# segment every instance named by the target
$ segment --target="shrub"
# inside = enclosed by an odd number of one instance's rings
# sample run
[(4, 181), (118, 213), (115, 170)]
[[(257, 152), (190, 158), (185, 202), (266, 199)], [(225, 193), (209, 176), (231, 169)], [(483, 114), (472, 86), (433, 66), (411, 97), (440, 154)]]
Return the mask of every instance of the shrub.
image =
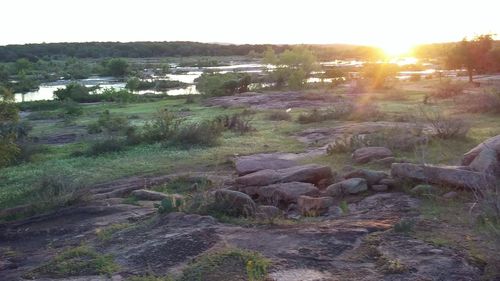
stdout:
[(435, 90), (431, 95), (432, 97), (437, 98), (442, 98), (440, 99), (455, 97), (464, 94), (465, 84), (461, 82), (453, 82), (450, 80), (446, 80), (437, 85)]
[(248, 74), (234, 73), (226, 73), (222, 74), (218, 73), (205, 73), (195, 80), (197, 84), (196, 85), (197, 90), (201, 93), (210, 96), (216, 96), (233, 95), (239, 93), (246, 92), (251, 82), (251, 78)]
[(112, 88), (106, 88), (99, 94), (97, 94), (93, 95), (98, 97), (101, 101), (117, 102), (124, 103), (131, 102), (136, 100), (137, 96), (135, 95), (131, 92), (124, 89), (116, 90), (118, 89)]
[(485, 92), (477, 94), (463, 95), (457, 102), (462, 110), (466, 112), (473, 113), (500, 113), (500, 92), (496, 93), (488, 93)]
[(73, 116), (81, 116), (83, 113), (83, 108), (77, 103), (71, 100), (67, 100), (62, 103), (62, 106), (66, 115)]
[(105, 110), (105, 111), (101, 113), (97, 121), (97, 122), (89, 124), (87, 127), (87, 131), (91, 134), (100, 133), (104, 130), (110, 133), (125, 132), (130, 127), (128, 119), (123, 117), (115, 116), (110, 114), (109, 110)]
[(167, 198), (162, 200), (157, 206), (158, 212), (161, 214), (167, 213), (176, 212), (181, 210), (184, 204), (183, 200), (179, 197), (172, 196), (171, 198)]
[(73, 82), (62, 89), (57, 89), (54, 93), (55, 98), (60, 101), (71, 100), (78, 102), (94, 102), (99, 100), (91, 95), (89, 89), (84, 85)]
[(117, 152), (122, 151), (125, 149), (126, 143), (123, 141), (112, 138), (110, 139), (103, 140), (101, 141), (97, 141), (92, 144), (86, 154), (89, 156), (96, 156), (107, 153)]
[(215, 280), (240, 280), (261, 281), (265, 280), (270, 262), (257, 252), (237, 249), (226, 249), (211, 253), (200, 257), (187, 267), (178, 281)]
[(443, 116), (440, 112), (436, 111), (426, 110), (421, 107), (421, 113), (423, 116), (425, 121), (427, 121), (432, 127), (436, 136), (437, 137), (442, 139), (459, 138), (464, 138), (467, 134), (470, 129), (470, 123), (461, 118), (457, 117), (449, 117)]
[(244, 134), (255, 130), (256, 129), (252, 127), (250, 123), (251, 121), (251, 117), (250, 117), (246, 114), (234, 114), (230, 116), (226, 115), (220, 116), (215, 119), (215, 122), (219, 124), (220, 126), (224, 128), (240, 134)]
[(193, 146), (197, 145), (202, 146), (211, 146), (216, 144), (223, 131), (223, 127), (218, 122), (210, 121), (204, 121), (186, 125), (179, 127), (178, 131), (175, 133), (175, 137), (173, 141), (176, 144), (184, 146)]
[(417, 82), (421, 80), (421, 75), (419, 74), (411, 74), (410, 79), (409, 77), (409, 81), (416, 82)]
[(176, 118), (175, 114), (165, 109), (162, 109), (157, 112), (152, 122), (147, 122), (143, 129), (143, 140), (147, 142), (167, 141), (173, 138), (178, 129), (178, 127), (181, 121), (177, 118)]
[(281, 111), (273, 111), (267, 115), (267, 119), (273, 121), (290, 121), (292, 118), (291, 114), (287, 113), (289, 112)]

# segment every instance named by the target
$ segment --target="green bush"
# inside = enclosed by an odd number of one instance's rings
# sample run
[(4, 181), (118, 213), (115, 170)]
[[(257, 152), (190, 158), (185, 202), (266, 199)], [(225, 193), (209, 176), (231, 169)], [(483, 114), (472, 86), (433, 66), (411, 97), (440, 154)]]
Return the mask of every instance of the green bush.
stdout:
[(251, 78), (248, 74), (234, 73), (203, 73), (200, 77), (195, 80), (197, 90), (201, 93), (210, 96), (220, 96), (231, 95), (248, 91), (248, 87), (251, 82)]
[(240, 134), (244, 134), (253, 131), (255, 131), (255, 128), (250, 124), (251, 120), (251, 118), (246, 114), (240, 113), (242, 114), (224, 115), (220, 116), (215, 119), (216, 124), (217, 123), (221, 125), (220, 126), (224, 128)]
[(276, 111), (272, 112), (267, 115), (267, 119), (273, 121), (289, 121), (293, 118), (292, 117), (288, 112), (282, 111)]
[(179, 127), (179, 128), (175, 135), (173, 142), (176, 144), (183, 146), (211, 146), (216, 144), (219, 138), (222, 134), (224, 128), (217, 122), (211, 121), (203, 121), (199, 122), (190, 124)]
[(124, 141), (113, 138), (109, 139), (94, 142), (90, 147), (87, 152), (86, 155), (91, 156), (98, 156), (106, 153), (119, 152), (124, 150), (126, 146), (126, 144)]
[(179, 279), (179, 281), (191, 281), (214, 280), (241, 280), (258, 281), (265, 280), (267, 276), (267, 270), (270, 264), (270, 262), (259, 253), (240, 249), (224, 249), (224, 250), (206, 255), (200, 257), (191, 264), (184, 270), (182, 275)]
[(98, 97), (101, 101), (118, 102), (124, 103), (136, 101), (138, 97), (131, 92), (124, 89), (116, 90), (118, 89), (112, 88), (106, 88), (101, 93), (97, 95)]
[(172, 139), (176, 133), (179, 125), (181, 121), (177, 118), (176, 118), (175, 114), (165, 109), (162, 109), (157, 112), (154, 118), (151, 122), (147, 122), (144, 127), (142, 137), (144, 141), (149, 143), (161, 141), (167, 141)]
[(99, 133), (106, 131), (109, 133), (113, 133), (126, 132), (130, 126), (128, 118), (116, 116), (110, 114), (109, 110), (105, 110), (98, 118), (97, 122), (89, 124), (87, 128), (88, 133), (92, 134)]

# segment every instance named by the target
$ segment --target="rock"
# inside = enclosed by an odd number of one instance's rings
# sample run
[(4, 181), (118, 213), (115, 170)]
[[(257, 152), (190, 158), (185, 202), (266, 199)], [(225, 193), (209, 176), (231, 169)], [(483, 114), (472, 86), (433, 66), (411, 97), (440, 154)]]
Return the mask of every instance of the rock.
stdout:
[(464, 154), (462, 161), (462, 165), (469, 166), (473, 161), (480, 153), (484, 148), (488, 148), (493, 150), (497, 152), (497, 154), (500, 154), (500, 135), (496, 136), (488, 139), (472, 149), (468, 152)]
[(375, 159), (380, 159), (393, 156), (393, 155), (392, 151), (387, 148), (383, 147), (365, 147), (357, 149), (353, 152), (352, 156), (355, 163), (364, 164), (362, 163), (367, 163)]
[(139, 189), (131, 192), (131, 195), (135, 197), (139, 200), (158, 201), (168, 198), (168, 195), (163, 193), (144, 189)]
[(394, 188), (396, 185), (396, 181), (394, 179), (390, 178), (384, 178), (379, 181), (379, 184), (388, 186), (390, 188)]
[(380, 159), (374, 160), (371, 162), (374, 163), (385, 166), (385, 167), (389, 167), (394, 163), (410, 163), (410, 161), (404, 158), (388, 157)]
[(368, 190), (367, 182), (365, 179), (361, 178), (351, 178), (341, 182), (331, 185), (326, 189), (328, 195), (333, 196), (337, 196), (341, 194), (355, 194)]
[(276, 183), (297, 182), (302, 182), (316, 184), (320, 183), (323, 179), (330, 180), (334, 176), (330, 168), (331, 167), (313, 164), (309, 164), (307, 165), (297, 166), (284, 169), (274, 170), (266, 169), (239, 177), (236, 179), (236, 183), (245, 186), (264, 186)]
[(266, 169), (267, 170), (263, 170), (249, 174), (239, 177), (235, 180), (236, 183), (245, 186), (264, 186), (272, 184), (280, 181), (280, 177), (278, 172), (276, 170), (272, 170)]
[(261, 219), (268, 220), (272, 221), (272, 220), (283, 217), (283, 212), (278, 208), (274, 206), (268, 205), (262, 205), (257, 207), (257, 214), (256, 216)]
[(304, 196), (300, 196), (297, 201), (297, 203), (299, 210), (303, 216), (316, 216), (321, 215), (328, 211), (329, 207), (333, 205), (334, 202), (332, 197), (316, 197)]
[(488, 174), (493, 175), (498, 178), (500, 178), (500, 161), (498, 156), (499, 154), (494, 150), (488, 147), (482, 150), (469, 165), (470, 169), (474, 171)]
[(236, 170), (239, 176), (245, 175), (247, 174), (266, 169), (275, 170), (297, 166), (297, 162), (287, 159), (282, 159), (286, 157), (286, 154), (258, 154), (254, 155), (244, 156), (236, 158), (235, 164)]
[(377, 184), (383, 179), (390, 177), (387, 173), (380, 171), (371, 170), (367, 169), (358, 169), (344, 175), (345, 180), (346, 179), (355, 178), (361, 178), (366, 179), (367, 182), (369, 186), (371, 186)]
[(422, 184), (421, 184), (412, 188), (410, 191), (415, 194), (422, 195), (428, 195), (436, 193), (437, 191), (432, 185)]
[(291, 203), (296, 203), (299, 197), (303, 195), (314, 196), (319, 195), (319, 190), (314, 185), (309, 183), (295, 182), (291, 182), (287, 183), (280, 183), (262, 187), (259, 190), (259, 200), (276, 206), (280, 206), (284, 207)]
[(458, 196), (458, 193), (453, 191), (452, 191), (450, 192), (449, 192), (443, 195), (442, 197), (446, 199), (452, 199)]
[(241, 192), (225, 189), (220, 189), (215, 192), (215, 196), (216, 204), (226, 212), (236, 215), (254, 216), (257, 208), (255, 203), (248, 195)]
[(396, 163), (392, 165), (391, 170), (392, 177), (396, 179), (407, 179), (422, 182), (459, 188), (476, 189), (480, 189), (486, 187), (495, 185), (495, 180), (493, 176), (482, 173), (460, 169), (455, 168), (457, 167), (420, 165), (405, 163)]
[(388, 190), (388, 186), (383, 184), (379, 184), (381, 185), (373, 185), (372, 184), (371, 189), (378, 192), (384, 192)]

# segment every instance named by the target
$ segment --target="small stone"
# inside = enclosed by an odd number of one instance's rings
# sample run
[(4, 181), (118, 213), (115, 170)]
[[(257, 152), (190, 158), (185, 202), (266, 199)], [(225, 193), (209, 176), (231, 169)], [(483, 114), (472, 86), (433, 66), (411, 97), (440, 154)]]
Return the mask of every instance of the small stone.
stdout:
[(443, 195), (442, 197), (446, 199), (450, 199), (454, 198), (458, 196), (458, 193), (453, 191), (449, 192)]
[(412, 193), (420, 195), (427, 195), (436, 193), (436, 192), (435, 188), (431, 185), (424, 184), (420, 184), (412, 188), (411, 191)]
[(338, 196), (341, 194), (355, 194), (368, 190), (367, 182), (365, 179), (361, 178), (351, 178), (335, 184), (329, 186), (326, 191), (328, 195), (333, 196)]
[(388, 186), (386, 185), (381, 184), (379, 185), (374, 185), (370, 188), (372, 188), (372, 190), (379, 192), (383, 192), (388, 190)]

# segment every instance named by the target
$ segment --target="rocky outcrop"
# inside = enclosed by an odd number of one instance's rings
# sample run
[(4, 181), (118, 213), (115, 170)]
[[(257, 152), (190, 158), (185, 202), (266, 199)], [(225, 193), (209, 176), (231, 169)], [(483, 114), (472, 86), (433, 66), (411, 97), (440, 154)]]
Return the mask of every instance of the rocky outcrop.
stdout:
[(319, 194), (319, 190), (313, 184), (300, 182), (289, 182), (287, 183), (281, 183), (260, 187), (258, 190), (258, 200), (262, 200), (260, 201), (277, 206), (285, 207), (292, 203), (296, 203), (299, 197), (303, 195), (312, 196), (316, 196)]
[(471, 189), (482, 189), (495, 184), (495, 179), (490, 175), (464, 169), (460, 167), (446, 166), (434, 166), (420, 165), (405, 163), (396, 163), (392, 165), (391, 172), (392, 177), (396, 179), (407, 179), (422, 182), (453, 187)]
[(283, 211), (276, 207), (271, 205), (260, 205), (262, 206), (258, 206), (257, 211), (256, 217), (260, 219), (272, 221), (272, 220), (277, 219), (283, 217)]
[(296, 182), (302, 182), (316, 184), (320, 183), (323, 180), (330, 180), (333, 176), (331, 168), (327, 166), (312, 164), (297, 166), (284, 169), (272, 170), (268, 169), (245, 175), (236, 179), (237, 184), (245, 186), (264, 186), (277, 183)]
[(254, 216), (256, 212), (257, 208), (255, 203), (248, 195), (241, 192), (225, 189), (220, 189), (215, 192), (215, 199), (217, 206), (226, 212), (231, 214), (247, 216)]
[(497, 154), (500, 154), (500, 135), (496, 136), (488, 139), (475, 147), (468, 152), (464, 154), (462, 161), (462, 165), (466, 166), (470, 165), (479, 154), (486, 148), (496, 151)]
[(500, 178), (500, 159), (499, 157), (500, 153), (488, 147), (482, 150), (474, 159), (469, 165), (471, 170), (486, 174), (493, 175), (498, 178)]
[(164, 194), (164, 193), (148, 190), (142, 189), (138, 189), (140, 190), (135, 190), (131, 192), (131, 195), (138, 199), (139, 200), (160, 201), (168, 198), (168, 195)]
[(296, 162), (286, 158), (290, 158), (289, 154), (282, 153), (271, 153), (269, 154), (258, 154), (238, 157), (235, 161), (235, 167), (238, 174), (240, 176), (266, 169), (275, 170), (293, 167), (294, 166), (298, 166)]
[(392, 151), (390, 149), (383, 147), (364, 147), (355, 150), (352, 155), (354, 162), (360, 164), (367, 163), (373, 160), (386, 158), (388, 157), (392, 157), (393, 155)]
[(316, 197), (304, 196), (300, 196), (297, 201), (297, 205), (300, 212), (303, 216), (317, 216), (326, 213), (331, 206), (332, 206), (334, 202), (333, 198), (329, 197)]
[(357, 194), (364, 191), (368, 190), (368, 186), (366, 180), (362, 178), (352, 178), (336, 183), (327, 187), (326, 191), (329, 196), (334, 196), (332, 197), (338, 196), (344, 194)]
[(383, 180), (388, 178), (389, 176), (387, 173), (380, 171), (371, 170), (367, 169), (355, 169), (343, 175), (344, 179), (357, 178), (362, 178), (366, 180), (368, 185), (371, 187), (371, 186), (379, 184)]

